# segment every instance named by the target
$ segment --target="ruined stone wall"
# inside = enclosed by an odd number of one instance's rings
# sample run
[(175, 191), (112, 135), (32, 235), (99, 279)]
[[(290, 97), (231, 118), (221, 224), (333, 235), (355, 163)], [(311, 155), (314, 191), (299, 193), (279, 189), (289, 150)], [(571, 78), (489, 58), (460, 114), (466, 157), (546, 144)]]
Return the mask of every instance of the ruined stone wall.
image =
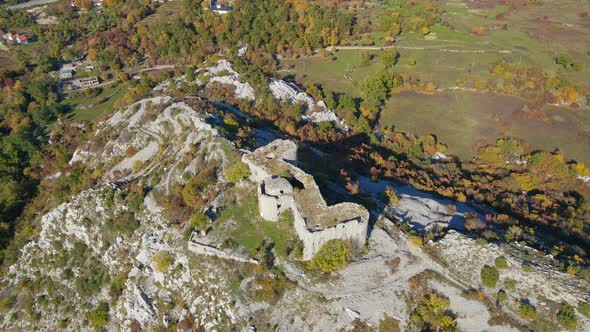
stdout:
[[(325, 244), (331, 240), (350, 240), (361, 245), (366, 242), (368, 230), (369, 213), (365, 210), (356, 218), (348, 220), (343, 220), (334, 226), (319, 230), (310, 230), (304, 217), (297, 205), (293, 196), (286, 195), (281, 197), (282, 206), (281, 210), (289, 208), (292, 212), (294, 219), (294, 227), (297, 235), (302, 242), (304, 247), (303, 254), (303, 260), (310, 260), (321, 248)], [(276, 204), (276, 201), (269, 201), (262, 191), (261, 184), (265, 179), (273, 175), (262, 166), (251, 160), (245, 154), (242, 159), (250, 168), (251, 175), (250, 179), (258, 184), (259, 206), (262, 215), (265, 216), (265, 207), (260, 205), (267, 204)], [(296, 146), (293, 152), (289, 151), (285, 155), (279, 156), (274, 156), (280, 159), (294, 161), (296, 157)], [(329, 208), (345, 208), (349, 203), (341, 203)], [(298, 173), (305, 173), (293, 165), (292, 170)], [(319, 205), (328, 208), (320, 194), (321, 201)], [(285, 144), (290, 144), (295, 145), (287, 140)], [(317, 187), (314, 181), (312, 185)]]
[(365, 221), (360, 218), (342, 222), (332, 227), (318, 231), (310, 231), (307, 229), (305, 220), (297, 208), (293, 208), (292, 211), (294, 218), (294, 224), (295, 230), (299, 238), (303, 243), (304, 247), (303, 254), (303, 260), (310, 260), (321, 248), (325, 244), (329, 241), (334, 239), (343, 240), (350, 240), (361, 245), (365, 243), (366, 241), (368, 230), (368, 215)]
[(278, 221), (281, 213), (291, 208), (292, 208), (292, 197), (286, 195), (277, 197), (277, 196), (268, 195), (263, 192), (262, 186), (263, 182), (262, 181), (257, 184), (258, 199), (259, 213), (265, 220), (274, 221)]
[(228, 253), (224, 251), (210, 245), (198, 242), (192, 238), (188, 243), (188, 249), (196, 254), (212, 256), (223, 259), (231, 260), (240, 262), (245, 263), (255, 264), (259, 264), (259, 262), (255, 260), (237, 256)]

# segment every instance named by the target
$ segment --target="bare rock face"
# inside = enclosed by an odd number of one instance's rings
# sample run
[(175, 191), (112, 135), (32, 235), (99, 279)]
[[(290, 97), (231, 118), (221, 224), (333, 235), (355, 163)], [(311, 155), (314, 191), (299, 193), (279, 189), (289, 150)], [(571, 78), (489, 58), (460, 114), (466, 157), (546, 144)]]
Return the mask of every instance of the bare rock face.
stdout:
[[(98, 125), (94, 139), (78, 149), (69, 164), (82, 163), (96, 174), (102, 174), (96, 186), (83, 191), (48, 212), (40, 218), (41, 230), (35, 240), (25, 245), (16, 264), (10, 267), (7, 277), (8, 285), (17, 290), (22, 283), (38, 283), (44, 286), (35, 297), (51, 291), (52, 297), (59, 296), (67, 306), (49, 303), (42, 307), (33, 304), (32, 310), (44, 312), (38, 320), (10, 320), (15, 311), (5, 314), (0, 321), (0, 330), (58, 330), (57, 324), (65, 318), (69, 330), (92, 330), (92, 325), (83, 325), (88, 313), (104, 302), (109, 304), (108, 330), (128, 330), (133, 323), (147, 330), (191, 316), (198, 326), (221, 330), (234, 326), (243, 320), (235, 306), (240, 304), (228, 294), (222, 267), (210, 260), (187, 257), (186, 242), (182, 240), (182, 230), (171, 226), (163, 211), (159, 197), (169, 194), (173, 187), (184, 182), (183, 174), (194, 174), (213, 162), (220, 165), (219, 177), (210, 185), (220, 188), (224, 187), (224, 170), (226, 166), (226, 149), (234, 150), (232, 144), (218, 135), (217, 131), (208, 122), (210, 116), (193, 109), (183, 102), (174, 102), (172, 98), (163, 96), (141, 100), (114, 114), (106, 121)], [(123, 184), (131, 180), (145, 187), (151, 186), (151, 193), (141, 198), (143, 204), (130, 204), (130, 199), (136, 195)], [(165, 253), (169, 260), (169, 266), (160, 271), (154, 261), (156, 253)], [(183, 299), (185, 307), (172, 305), (174, 299)], [(190, 161), (186, 158), (190, 151), (194, 156)], [(51, 180), (59, 180), (60, 174)]]
[[(376, 328), (385, 316), (398, 320), (402, 331), (411, 329), (410, 316), (415, 307), (408, 305), (414, 286), (426, 287), (448, 297), (460, 331), (511, 331), (510, 325), (493, 325), (490, 319), (501, 309), (513, 314), (514, 308), (487, 308), (484, 302), (465, 298), (464, 291), (481, 287), (480, 272), (483, 265), (494, 265), (496, 258), (505, 257), (510, 267), (501, 270), (498, 287), (483, 291), (492, 300), (499, 288), (506, 289), (511, 303), (525, 299), (534, 304), (542, 315), (554, 318), (556, 306), (563, 301), (574, 306), (587, 299), (590, 285), (584, 280), (556, 271), (550, 258), (518, 245), (480, 245), (460, 232), (450, 231), (442, 239), (419, 248), (384, 218), (380, 218), (368, 236), (369, 213), (364, 207), (349, 202), (328, 207), (313, 177), (297, 167), (297, 146), (292, 141), (276, 140), (270, 130), (264, 141), (270, 144), (242, 156), (250, 171), (253, 184), (245, 180), (231, 188), (243, 190), (252, 203), (258, 194), (260, 213), (264, 219), (273, 220), (285, 209), (293, 212), (295, 233), (304, 245), (303, 259), (309, 259), (330, 239), (349, 239), (366, 245), (364, 255), (328, 278), (310, 273), (289, 258), (275, 257), (288, 282), (281, 297), (271, 302), (255, 302), (246, 289), (257, 278), (272, 274), (243, 247), (223, 247), (224, 240), (232, 240), (240, 220), (232, 215), (218, 230), (220, 237), (207, 242), (193, 236), (187, 241), (184, 232), (189, 228), (170, 217), (170, 197), (179, 195), (189, 178), (214, 164), (217, 176), (206, 179), (215, 199), (205, 208), (233, 208), (244, 197), (236, 194), (229, 204), (223, 199), (229, 190), (225, 172), (242, 154), (212, 126), (216, 117), (194, 108), (186, 98), (181, 101), (163, 95), (142, 100), (114, 113), (109, 119), (98, 125), (92, 140), (78, 148), (70, 162), (72, 166), (84, 165), (98, 183), (71, 196), (39, 216), (39, 233), (22, 248), (17, 261), (6, 274), (0, 296), (13, 295), (17, 304), (6, 312), (0, 312), (0, 330), (19, 331), (89, 331), (95, 329), (89, 321), (94, 310), (107, 304), (109, 321), (102, 328), (109, 331), (140, 329), (148, 331), (176, 327), (180, 330), (201, 329), (208, 331), (244, 330), (253, 331), (268, 324), (276, 331), (326, 331), (349, 330), (360, 321)], [(477, 215), (469, 206), (435, 197), (408, 187), (395, 187), (400, 202), (388, 214), (424, 230), (442, 224), (452, 227), (459, 220), (463, 226), (466, 214)], [(273, 81), (270, 86), (277, 99), (285, 98), (304, 103), (313, 108), (305, 115), (312, 121), (336, 121), (335, 115), (320, 102), (316, 102), (283, 82)], [(198, 73), (209, 75), (209, 82), (234, 85), (237, 96), (246, 99), (255, 98), (252, 90), (225, 60)], [(362, 191), (375, 195), (392, 184), (361, 179)], [(183, 78), (175, 78), (156, 88), (156, 93), (165, 93), (167, 85), (181, 83)], [(47, 177), (44, 181), (58, 181), (69, 174), (65, 171)], [(590, 322), (579, 315), (579, 330), (588, 330)], [(140, 186), (142, 193), (131, 190), (132, 185)], [(522, 270), (523, 265), (531, 266), (529, 272)], [(263, 279), (273, 284), (277, 279)]]
[[(495, 244), (477, 245), (475, 241), (458, 232), (450, 231), (441, 241), (433, 245), (435, 251), (449, 266), (449, 270), (466, 280), (470, 280), (473, 287), (479, 287), (482, 283), (477, 273), (486, 265), (494, 266), (496, 258), (503, 257), (508, 261), (509, 267), (505, 269), (500, 269), (500, 280), (497, 288), (505, 288), (509, 296), (514, 300), (527, 299), (541, 311), (551, 312), (550, 302), (559, 304), (565, 302), (575, 307), (580, 302), (586, 301), (590, 288), (590, 284), (586, 281), (566, 273), (557, 271), (551, 265), (552, 258), (544, 256), (532, 248), (526, 248), (514, 243), (515, 247), (507, 246), (501, 247)], [(530, 271), (523, 270), (523, 265), (530, 266)], [(495, 293), (497, 289), (490, 289), (490, 293)]]
[(300, 92), (297, 87), (282, 80), (272, 79), (269, 85), (269, 90), (277, 100), (288, 101), (304, 104), (308, 112), (302, 117), (306, 120), (317, 123), (326, 121), (331, 122), (343, 130), (348, 131), (349, 129), (345, 122), (341, 119), (331, 110), (328, 107), (323, 101), (316, 101), (310, 96), (304, 92)]
[(199, 73), (203, 72), (211, 76), (208, 83), (217, 82), (221, 84), (233, 86), (236, 97), (240, 99), (255, 100), (255, 95), (254, 90), (249, 83), (240, 81), (240, 76), (232, 67), (231, 63), (226, 60), (219, 60), (215, 65), (198, 72)]

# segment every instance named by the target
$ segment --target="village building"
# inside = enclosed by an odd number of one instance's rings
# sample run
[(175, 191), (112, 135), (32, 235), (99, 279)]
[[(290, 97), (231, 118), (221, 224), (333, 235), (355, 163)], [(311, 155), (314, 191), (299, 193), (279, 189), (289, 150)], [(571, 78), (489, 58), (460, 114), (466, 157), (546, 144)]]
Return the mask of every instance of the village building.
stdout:
[(232, 7), (230, 6), (224, 5), (219, 2), (219, 0), (211, 0), (210, 7), (211, 11), (218, 14), (226, 14), (231, 12), (232, 11)]
[(60, 74), (59, 75), (60, 79), (67, 79), (72, 78), (75, 73), (75, 71), (71, 69), (68, 69), (64, 70), (60, 70)]
[(76, 71), (76, 65), (71, 63), (68, 63), (61, 65), (59, 72), (59, 78), (63, 80), (64, 79), (69, 79), (73, 77), (75, 75)]
[(369, 213), (364, 207), (358, 204), (345, 202), (330, 206), (326, 203), (313, 177), (296, 166), (297, 160), (297, 147), (293, 142), (286, 140), (276, 140), (269, 144), (243, 156), (242, 160), (249, 166), (252, 180), (257, 183), (259, 210), (261, 217), (269, 221), (278, 221), (281, 214), (289, 209), (293, 215), (295, 232), (304, 245), (303, 260), (310, 260), (329, 240), (350, 240), (360, 245), (366, 242), (368, 229)]
[(23, 34), (17, 34), (5, 33), (3, 34), (2, 35), (2, 39), (6, 41), (8, 45), (22, 45), (29, 44), (29, 40), (27, 36)]
[(84, 78), (71, 80), (67, 80), (62, 82), (62, 87), (67, 90), (77, 90), (81, 89), (98, 87), (99, 85), (99, 81), (97, 77), (87, 77), (89, 78)]
[(90, 78), (86, 78), (75, 80), (76, 85), (80, 87), (78, 88), (90, 88), (95, 87), (99, 85), (99, 82), (97, 77), (88, 77)]

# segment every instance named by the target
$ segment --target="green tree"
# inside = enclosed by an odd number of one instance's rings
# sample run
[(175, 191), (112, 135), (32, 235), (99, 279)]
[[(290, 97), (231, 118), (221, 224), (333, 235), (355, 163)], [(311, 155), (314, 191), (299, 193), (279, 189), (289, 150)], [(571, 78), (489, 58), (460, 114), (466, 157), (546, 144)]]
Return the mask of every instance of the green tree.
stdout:
[(453, 313), (449, 311), (450, 305), (449, 300), (436, 294), (438, 293), (433, 292), (427, 294), (423, 297), (411, 316), (412, 323), (426, 327), (426, 330), (431, 330), (435, 331), (439, 329), (445, 331), (452, 331), (456, 330), (456, 322)]
[(360, 53), (360, 59), (359, 61), (361, 66), (366, 66), (370, 64), (372, 57), (372, 56), (369, 52), (365, 51), (364, 51)]
[(352, 258), (351, 244), (350, 241), (336, 240), (330, 240), (316, 253), (312, 260), (307, 264), (310, 269), (320, 270), (324, 272), (334, 272), (344, 267)]
[(153, 257), (153, 260), (155, 264), (155, 270), (158, 272), (166, 272), (172, 264), (173, 264), (174, 260), (170, 253), (166, 251), (160, 251), (156, 253), (155, 253)]
[(487, 265), (485, 265), (481, 270), (481, 276), (482, 284), (487, 287), (492, 288), (496, 287), (496, 285), (499, 279), (499, 271), (494, 267)]
[(573, 329), (577, 326), (578, 322), (575, 311), (573, 307), (565, 303), (563, 303), (560, 307), (558, 312), (556, 316), (558, 322), (563, 326), (568, 329)]
[(365, 78), (360, 84), (360, 89), (362, 98), (361, 111), (365, 117), (371, 120), (374, 119), (387, 97), (390, 90), (386, 85), (381, 75), (376, 75)]
[(240, 161), (238, 161), (234, 163), (227, 169), (226, 174), (227, 181), (234, 184), (238, 182), (243, 179), (247, 178), (250, 174), (249, 167), (244, 163)]
[(527, 302), (523, 302), (520, 306), (520, 314), (523, 318), (531, 320), (534, 320), (537, 316), (537, 311), (535, 307), (531, 304)]
[(505, 269), (509, 267), (508, 261), (503, 257), (497, 257), (495, 260), (495, 264), (496, 268), (501, 269)]
[(100, 329), (108, 323), (109, 319), (109, 306), (107, 302), (101, 302), (96, 309), (92, 310), (93, 311), (88, 312), (87, 317), (92, 324), (95, 328)]
[(384, 51), (381, 56), (381, 59), (386, 68), (389, 68), (394, 66), (399, 58), (399, 53), (396, 48), (392, 48)]

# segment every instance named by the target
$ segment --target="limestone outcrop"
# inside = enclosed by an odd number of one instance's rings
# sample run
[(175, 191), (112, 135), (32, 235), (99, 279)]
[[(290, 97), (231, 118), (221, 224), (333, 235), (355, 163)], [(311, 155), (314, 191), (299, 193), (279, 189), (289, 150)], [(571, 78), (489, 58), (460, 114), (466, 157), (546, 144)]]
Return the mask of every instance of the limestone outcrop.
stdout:
[(363, 206), (353, 203), (341, 203), (331, 206), (327, 205), (313, 177), (296, 166), (297, 158), (297, 147), (293, 142), (285, 140), (276, 140), (269, 144), (243, 156), (243, 161), (249, 166), (251, 173), (251, 179), (258, 184), (259, 213), (264, 219), (276, 222), (283, 211), (290, 210), (293, 214), (295, 231), (304, 246), (303, 259), (308, 261), (327, 242), (334, 239), (350, 240), (363, 245), (366, 241), (368, 227), (369, 213)]

